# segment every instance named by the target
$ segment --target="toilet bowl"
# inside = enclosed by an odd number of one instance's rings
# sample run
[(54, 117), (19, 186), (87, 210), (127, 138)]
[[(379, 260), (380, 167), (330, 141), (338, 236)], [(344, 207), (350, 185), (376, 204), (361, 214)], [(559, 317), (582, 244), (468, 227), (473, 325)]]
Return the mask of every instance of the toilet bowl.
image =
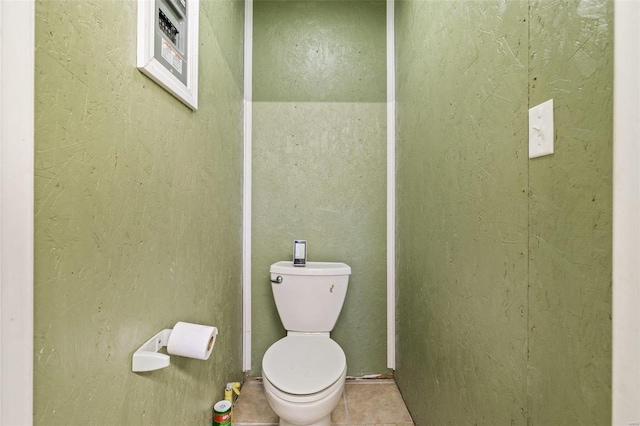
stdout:
[(264, 354), (262, 364), (264, 391), (270, 406), (279, 417), (281, 426), (330, 426), (331, 414), (339, 402), (344, 390), (347, 367), (345, 354), (340, 346), (330, 338), (330, 331), (334, 328), (345, 299), (351, 267), (343, 263), (327, 262), (307, 262), (305, 267), (297, 267), (291, 262), (283, 261), (270, 265), (271, 285), (277, 309), (283, 325), (287, 331), (287, 336), (274, 343)]
[(272, 345), (264, 355), (262, 364), (264, 389), (268, 401), (273, 410), (280, 418), (280, 425), (330, 426), (331, 411), (338, 405), (344, 389), (346, 372), (346, 358), (340, 346), (330, 338), (328, 333), (305, 333), (289, 332), (289, 334)]

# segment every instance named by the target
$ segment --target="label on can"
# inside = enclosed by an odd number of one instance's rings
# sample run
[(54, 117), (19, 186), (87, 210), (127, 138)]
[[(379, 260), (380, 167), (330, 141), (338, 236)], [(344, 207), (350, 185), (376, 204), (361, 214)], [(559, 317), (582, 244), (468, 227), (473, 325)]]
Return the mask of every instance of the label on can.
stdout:
[(213, 426), (227, 426), (231, 425), (231, 409), (232, 405), (231, 402), (224, 400), (218, 402), (214, 405)]

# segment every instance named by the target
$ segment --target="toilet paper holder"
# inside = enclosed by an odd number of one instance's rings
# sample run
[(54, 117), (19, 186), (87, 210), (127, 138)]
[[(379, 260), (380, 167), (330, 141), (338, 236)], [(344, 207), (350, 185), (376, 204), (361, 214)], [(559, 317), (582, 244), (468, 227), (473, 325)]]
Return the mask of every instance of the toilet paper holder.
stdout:
[(170, 359), (169, 355), (157, 352), (162, 348), (167, 346), (172, 329), (164, 329), (146, 342), (133, 354), (132, 363), (132, 372), (145, 372), (157, 370), (168, 367), (170, 364)]
[[(170, 355), (185, 357), (200, 360), (208, 360), (212, 352), (218, 332), (217, 327), (178, 321), (172, 329), (165, 329), (158, 333), (148, 340), (132, 355), (132, 372), (142, 372), (153, 371), (170, 366)], [(159, 352), (163, 347), (167, 347), (166, 354)]]

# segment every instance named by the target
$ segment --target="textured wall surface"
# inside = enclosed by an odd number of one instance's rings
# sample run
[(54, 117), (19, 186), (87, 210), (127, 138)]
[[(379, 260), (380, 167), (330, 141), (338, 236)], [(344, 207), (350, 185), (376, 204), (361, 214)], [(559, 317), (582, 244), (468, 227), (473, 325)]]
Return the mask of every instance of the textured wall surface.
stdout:
[[(35, 381), (35, 424), (211, 424), (212, 403), (222, 398), (224, 382), (241, 379), (241, 282), (242, 62), (243, 1), (202, 1), (200, 20), (199, 111), (191, 110), (135, 69), (137, 1), (46, 1), (36, 3), (36, 52)], [(219, 334), (212, 357), (206, 362), (173, 357), (169, 368), (139, 375), (131, 372), (131, 354), (152, 335), (180, 320), (217, 325)]]
[(254, 101), (300, 102), (384, 102), (386, 98), (386, 22), (384, 1), (287, 0), (281, 1), (257, 0), (255, 6), (254, 53), (256, 61), (254, 68), (255, 80), (253, 88)]
[(529, 162), (530, 199), (529, 204), (530, 366), (530, 416), (538, 424), (609, 424), (611, 420), (611, 332), (612, 154), (613, 40), (613, 2), (607, 0), (583, 1), (531, 1), (531, 17), (529, 78), (531, 106), (554, 97), (556, 128), (556, 154)]
[[(398, 177), (398, 355), (397, 380), (417, 424), (607, 424), (610, 420), (610, 385), (611, 143), (612, 27), (611, 2), (546, 1), (516, 2), (480, 1), (431, 2), (397, 1)], [(527, 160), (527, 109), (550, 98), (555, 98), (556, 154), (533, 160)]]
[(522, 2), (416, 2), (397, 2), (398, 96), (398, 241), (398, 355), (397, 378), (416, 424), (523, 424), (526, 405), (527, 147), (525, 142), (527, 121), (527, 4)]
[(347, 356), (348, 374), (356, 376), (386, 372), (386, 260), (386, 229), (385, 6), (384, 2), (259, 1), (254, 4), (253, 206), (252, 245), (252, 375), (260, 376), (262, 356), (268, 347), (285, 333), (275, 308), (269, 281), (269, 266), (276, 261), (291, 259), (292, 241), (296, 238), (308, 239), (310, 261), (341, 261), (351, 265), (352, 271), (346, 301), (332, 337), (342, 346)]

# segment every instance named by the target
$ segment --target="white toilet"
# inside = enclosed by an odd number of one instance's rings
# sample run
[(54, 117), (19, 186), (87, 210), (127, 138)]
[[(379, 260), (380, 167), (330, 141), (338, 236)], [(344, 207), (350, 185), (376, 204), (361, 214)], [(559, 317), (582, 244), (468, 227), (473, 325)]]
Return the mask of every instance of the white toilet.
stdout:
[(346, 373), (346, 358), (342, 349), (330, 336), (344, 303), (351, 268), (343, 263), (317, 262), (307, 262), (305, 267), (294, 267), (292, 262), (283, 261), (273, 264), (270, 268), (272, 287), (277, 310), (288, 335), (270, 346), (263, 357), (262, 366), (264, 388), (267, 399), (274, 412), (280, 417), (280, 425), (329, 426), (331, 413), (338, 404), (344, 389)]

